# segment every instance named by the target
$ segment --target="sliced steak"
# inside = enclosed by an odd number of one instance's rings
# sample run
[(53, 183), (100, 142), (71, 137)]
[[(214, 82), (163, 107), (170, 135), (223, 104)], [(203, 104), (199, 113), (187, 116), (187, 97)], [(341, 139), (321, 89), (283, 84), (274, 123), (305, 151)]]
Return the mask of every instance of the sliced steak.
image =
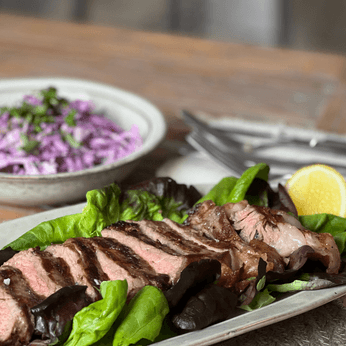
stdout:
[(19, 269), (18, 269), (4, 265), (0, 269), (0, 344), (3, 346), (19, 346), (28, 344), (34, 331), (34, 318), (30, 311), (30, 308), (41, 302), (44, 298), (36, 294), (31, 288)]
[[(235, 230), (230, 221), (228, 216), (237, 211), (242, 210), (249, 204), (245, 201), (240, 202), (238, 206), (234, 204), (225, 205), (221, 207), (217, 206), (211, 201), (206, 201), (197, 205), (186, 220), (184, 224), (189, 226), (194, 229), (194, 233), (192, 233), (196, 240), (201, 241), (209, 247), (228, 248), (231, 256), (232, 270), (237, 271), (242, 269), (240, 277), (244, 279), (257, 275), (259, 259), (261, 258), (267, 262), (267, 271), (283, 272), (284, 268), (283, 260), (279, 260), (279, 256), (274, 248), (253, 247), (241, 238)], [(267, 250), (271, 252), (272, 256), (268, 256)], [(217, 236), (221, 236), (222, 240), (215, 238)]]
[(97, 255), (93, 246), (93, 242), (86, 238), (71, 238), (64, 242), (63, 246), (68, 246), (78, 251), (83, 265), (84, 266), (84, 270), (91, 283), (93, 283), (98, 289), (102, 281), (108, 281), (109, 279), (108, 275), (104, 272), (98, 260)]
[(338, 248), (332, 235), (328, 233), (317, 233), (310, 231), (306, 229), (301, 229), (302, 232), (306, 240), (307, 245), (309, 245), (315, 252), (309, 255), (309, 258), (315, 259), (320, 261), (323, 265), (327, 267), (326, 272), (330, 274), (336, 274), (340, 271), (341, 261), (340, 254)]
[(176, 252), (159, 242), (155, 242), (143, 234), (139, 229), (138, 225), (133, 223), (119, 222), (108, 227), (101, 232), (103, 237), (113, 238), (122, 244), (130, 248), (135, 253), (146, 261), (155, 270), (157, 274), (165, 274), (169, 276), (171, 284), (176, 282), (179, 278), (181, 271), (190, 263), (194, 261), (199, 260), (203, 257), (199, 255), (184, 256)]
[(163, 222), (173, 229), (177, 233), (183, 237), (188, 240), (196, 243), (209, 251), (216, 253), (222, 254), (229, 251), (231, 244), (227, 241), (218, 241), (214, 239), (210, 239), (209, 237), (205, 236), (201, 230), (197, 230), (192, 227), (188, 225), (183, 224), (183, 225), (177, 223), (169, 219), (163, 219)]
[(90, 246), (94, 248), (98, 260), (103, 270), (108, 276), (110, 280), (122, 280), (126, 279), (128, 284), (128, 296), (130, 300), (140, 289), (147, 285), (152, 285), (160, 288), (161, 289), (168, 289), (169, 285), (168, 282), (170, 277), (163, 275), (157, 275), (153, 268), (143, 259), (136, 254), (128, 247), (111, 238), (99, 237), (95, 237), (91, 239), (85, 239), (85, 241), (90, 243)]
[(215, 256), (215, 253), (207, 249), (203, 244), (199, 244), (195, 242), (192, 238), (188, 239), (186, 238), (178, 231), (170, 225), (166, 223), (161, 221), (156, 221), (142, 220), (140, 221), (132, 221), (132, 225), (133, 224), (137, 225), (138, 232), (140, 232), (157, 243), (160, 243), (170, 248), (181, 255), (188, 255), (203, 254), (206, 256)]
[(240, 211), (246, 208), (249, 204), (247, 200), (243, 200), (237, 203), (227, 203), (223, 205), (223, 208), (227, 215), (228, 219), (233, 220), (234, 215), (239, 211)]
[[(100, 299), (101, 295), (96, 288), (100, 283), (98, 275), (96, 274), (91, 277), (88, 276), (92, 271), (90, 268), (90, 266), (94, 267), (95, 263), (87, 263), (89, 262), (87, 258), (81, 254), (78, 248), (73, 241), (70, 239), (63, 244), (58, 244), (47, 247), (44, 251), (51, 253), (54, 257), (60, 258), (66, 262), (70, 269), (70, 272), (73, 278), (74, 284), (83, 285), (88, 286), (86, 292), (90, 297), (93, 301)], [(96, 281), (94, 280), (96, 275)]]
[(336, 274), (339, 270), (341, 261), (338, 249), (333, 237), (327, 233), (316, 233), (305, 229), (297, 219), (283, 211), (275, 210), (269, 208), (252, 205), (246, 205), (245, 209), (243, 203), (240, 209), (233, 213), (232, 220), (234, 228), (238, 231), (241, 238), (247, 242), (256, 239), (262, 241), (275, 248), (282, 257), (288, 257), (299, 248), (305, 245), (311, 246), (315, 252), (310, 257), (320, 260), (327, 268), (327, 272)]
[(46, 298), (61, 288), (73, 284), (73, 280), (69, 268), (64, 261), (62, 261), (54, 257), (49, 252), (40, 251), (39, 248), (33, 248), (23, 251), (21, 251), (13, 256), (11, 259), (3, 264), (6, 265), (11, 266), (20, 270), (33, 291)]
[(222, 207), (216, 206), (214, 202), (210, 201), (205, 201), (195, 206), (196, 207), (189, 213), (189, 217), (185, 220), (184, 225), (188, 225), (197, 231), (207, 238), (216, 240), (217, 242), (222, 241), (229, 241), (234, 235), (234, 230), (228, 219), (227, 215)]
[(249, 244), (256, 252), (261, 254), (261, 258), (267, 263), (267, 268), (269, 265), (269, 269), (266, 270), (269, 271), (269, 270), (281, 273), (284, 272), (286, 266), (289, 260), (285, 261), (284, 259), (276, 250), (276, 249), (262, 241), (256, 240), (258, 239), (252, 239)]
[(271, 210), (270, 208), (251, 205), (247, 205), (245, 208), (235, 213), (232, 220), (234, 228), (238, 231), (241, 238), (247, 242), (249, 242), (253, 239), (260, 240), (275, 248), (282, 257), (287, 257), (301, 246), (306, 245), (306, 241), (304, 236), (298, 228), (286, 222), (280, 212), (276, 210)]

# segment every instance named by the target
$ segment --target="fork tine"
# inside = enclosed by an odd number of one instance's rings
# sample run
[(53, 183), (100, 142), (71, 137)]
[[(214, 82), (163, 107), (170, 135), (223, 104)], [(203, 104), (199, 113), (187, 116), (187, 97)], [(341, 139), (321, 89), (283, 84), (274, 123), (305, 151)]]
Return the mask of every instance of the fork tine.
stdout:
[[(264, 162), (273, 168), (277, 168), (282, 173), (270, 174), (271, 178), (288, 177), (298, 169), (310, 164), (317, 163), (313, 161), (308, 162), (284, 161), (272, 158), (248, 157), (242, 153), (239, 154), (225, 150), (213, 141), (208, 136), (204, 136), (195, 131), (186, 136), (187, 141), (198, 150), (208, 153), (211, 158), (237, 173), (241, 175), (246, 169), (255, 164), (260, 162)], [(339, 171), (342, 175), (346, 177), (346, 170), (345, 166), (335, 165), (330, 165)]]
[(204, 136), (196, 132), (191, 132), (185, 139), (194, 147), (200, 151), (204, 152), (215, 161), (222, 164), (222, 165), (236, 173), (240, 177), (247, 168), (248, 168), (241, 159), (229, 153), (226, 154), (213, 144)]
[(239, 150), (244, 151), (244, 147), (243, 143), (236, 140), (230, 137), (223, 135), (221, 132), (214, 129), (212, 127), (196, 118), (192, 113), (186, 110), (182, 110), (182, 115), (186, 124), (190, 125), (194, 129), (195, 129), (202, 134), (207, 134), (213, 137), (220, 144), (229, 148), (233, 148)]

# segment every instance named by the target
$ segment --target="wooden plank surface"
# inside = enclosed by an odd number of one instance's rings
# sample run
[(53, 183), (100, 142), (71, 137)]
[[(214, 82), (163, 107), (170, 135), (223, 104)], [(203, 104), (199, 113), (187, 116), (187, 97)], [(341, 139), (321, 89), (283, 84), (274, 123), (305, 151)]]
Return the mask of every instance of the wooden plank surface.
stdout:
[[(182, 141), (189, 130), (180, 119), (180, 110), (186, 108), (194, 111), (204, 117), (217, 117), (232, 116), (267, 122), (282, 122), (307, 128), (316, 128), (339, 133), (346, 133), (345, 112), (346, 89), (345, 84), (345, 57), (335, 55), (267, 48), (212, 41), (195, 38), (147, 32), (138, 32), (125, 29), (61, 22), (0, 14), (0, 78), (53, 76), (88, 79), (109, 84), (134, 92), (151, 101), (163, 111), (168, 123), (167, 139)], [(136, 182), (153, 174), (159, 164), (176, 154), (163, 145), (150, 156), (141, 172), (135, 172), (128, 180)], [(20, 207), (16, 213), (4, 206), (0, 207), (0, 220), (11, 219), (34, 211)]]

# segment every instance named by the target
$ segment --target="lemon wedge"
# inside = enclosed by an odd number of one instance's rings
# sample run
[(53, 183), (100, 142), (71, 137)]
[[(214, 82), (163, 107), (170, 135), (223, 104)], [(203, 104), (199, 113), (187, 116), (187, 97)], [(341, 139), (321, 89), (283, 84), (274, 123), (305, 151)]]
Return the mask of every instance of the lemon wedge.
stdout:
[(344, 178), (340, 173), (330, 166), (319, 164), (309, 165), (296, 171), (289, 180), (285, 184), (287, 190), (297, 209), (299, 215), (307, 215), (323, 213), (328, 213), (343, 217), (346, 217), (346, 183)]

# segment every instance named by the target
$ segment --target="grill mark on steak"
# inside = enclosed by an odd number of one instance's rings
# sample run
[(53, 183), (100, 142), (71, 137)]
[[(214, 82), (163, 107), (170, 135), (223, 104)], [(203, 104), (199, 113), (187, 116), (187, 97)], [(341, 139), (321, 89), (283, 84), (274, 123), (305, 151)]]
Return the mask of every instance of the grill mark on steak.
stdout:
[(147, 237), (142, 234), (138, 229), (133, 233), (134, 227), (131, 223), (127, 224), (126, 222), (118, 222), (108, 227), (101, 232), (102, 236), (115, 239), (119, 242), (129, 247), (139, 256), (149, 263), (150, 266), (159, 274), (165, 274), (169, 276), (171, 284), (177, 281), (182, 270), (191, 262), (200, 260), (204, 257), (200, 255), (194, 255), (184, 256), (163, 245), (159, 242), (148, 241)]
[[(169, 288), (169, 279), (168, 275), (158, 275), (155, 271), (149, 264), (149, 263), (139, 256), (130, 248), (120, 243), (116, 239), (101, 237), (96, 237), (90, 240), (97, 251), (101, 252), (112, 261), (112, 265), (121, 267), (123, 272), (127, 272), (123, 279), (127, 279), (129, 286), (129, 291), (132, 291), (131, 295), (133, 295), (141, 288), (146, 285), (153, 285), (164, 290)], [(100, 262), (104, 269), (104, 264), (100, 261)]]
[[(169, 248), (170, 253), (174, 253), (174, 257), (167, 259), (170, 263), (179, 260), (176, 256), (180, 257), (184, 256), (188, 261), (185, 266), (192, 261), (195, 261), (204, 258), (216, 259), (220, 261), (222, 266), (221, 276), (224, 278), (223, 282), (227, 282), (230, 287), (238, 276), (232, 273), (233, 269), (231, 267), (231, 256), (228, 250), (218, 251), (219, 252), (209, 250), (204, 246), (200, 246), (197, 248), (202, 249), (200, 253), (197, 254), (193, 251), (189, 254), (182, 255)], [(119, 235), (125, 238), (120, 242), (126, 242), (129, 236), (139, 239), (144, 240), (147, 245), (151, 244), (155, 246), (156, 250), (159, 249), (166, 251), (169, 243), (163, 244), (158, 240), (148, 240), (148, 236), (143, 234), (139, 223), (135, 222), (128, 223), (124, 222), (119, 222), (108, 227), (118, 234), (112, 236), (119, 240)], [(177, 280), (180, 272), (177, 272), (173, 281)], [(111, 236), (105, 233), (105, 229), (102, 233), (103, 236)], [(166, 269), (165, 273), (172, 275), (170, 271)], [(160, 266), (155, 261), (152, 266)], [(154, 267), (159, 273), (161, 268)], [(140, 253), (141, 256), (149, 256), (146, 254)], [(157, 227), (157, 231), (163, 228)], [(131, 244), (131, 239), (127, 242)], [(168, 224), (164, 225), (168, 228)], [(157, 233), (153, 233), (154, 237)], [(158, 255), (162, 257), (162, 254)], [(240, 268), (236, 268), (237, 271)]]
[(188, 255), (203, 254), (207, 256), (216, 256), (213, 254), (203, 245), (198, 244), (191, 239), (187, 239), (169, 225), (164, 222), (160, 221), (155, 221), (143, 220), (141, 221), (133, 222), (139, 227), (139, 231), (155, 241), (160, 243), (169, 247), (173, 250), (183, 255)]
[[(34, 331), (34, 320), (29, 308), (43, 301), (44, 297), (37, 295), (31, 288), (19, 269), (5, 265), (0, 268), (0, 291), (1, 311), (7, 307), (9, 308), (8, 314), (3, 313), (1, 317), (6, 318), (6, 326), (4, 321), (1, 322), (0, 344), (4, 346), (16, 346), (28, 344)], [(8, 330), (1, 330), (5, 327), (10, 327)]]
[(99, 287), (102, 281), (108, 281), (109, 279), (108, 275), (104, 273), (101, 267), (94, 250), (91, 242), (88, 241), (88, 238), (72, 238), (67, 241), (63, 244), (67, 243), (67, 247), (73, 244), (80, 255), (81, 263), (88, 278), (90, 282), (93, 286)]
[(69, 267), (65, 261), (61, 258), (56, 258), (50, 253), (45, 251), (41, 251), (37, 247), (34, 251), (36, 256), (40, 257), (43, 267), (49, 276), (58, 286), (62, 287), (74, 285), (74, 281)]
[(136, 238), (145, 243), (151, 246), (156, 247), (164, 251), (165, 252), (175, 256), (177, 256), (181, 254), (165, 244), (163, 244), (159, 241), (158, 240), (154, 240), (149, 237), (141, 231), (139, 226), (137, 223), (131, 222), (120, 221), (116, 223), (115, 223), (110, 226), (113, 230), (114, 227), (117, 231), (125, 232), (129, 235)]
[(48, 253), (42, 253), (38, 247), (22, 251), (16, 254), (4, 264), (6, 265), (14, 267), (20, 270), (33, 291), (44, 297), (48, 297), (59, 289), (65, 286), (68, 281), (69, 277), (63, 275), (59, 272), (55, 258), (51, 258), (51, 265), (48, 269), (47, 259), (51, 255)]
[(80, 253), (74, 244), (68, 239), (65, 243), (61, 244), (54, 244), (46, 248), (44, 251), (49, 252), (55, 257), (63, 259), (67, 264), (70, 268), (73, 279), (74, 284), (84, 285), (88, 286), (86, 292), (90, 298), (94, 301), (98, 300), (102, 297), (100, 293), (95, 287), (96, 286), (95, 282), (88, 277), (85, 268), (89, 263), (85, 263), (81, 257)]
[(209, 250), (217, 252), (224, 252), (228, 251), (230, 247), (230, 243), (225, 241), (216, 241), (215, 239), (211, 239), (205, 236), (202, 232), (198, 231), (193, 228), (189, 226), (189, 224), (180, 225), (169, 219), (163, 219), (163, 222), (187, 239), (193, 241)]

